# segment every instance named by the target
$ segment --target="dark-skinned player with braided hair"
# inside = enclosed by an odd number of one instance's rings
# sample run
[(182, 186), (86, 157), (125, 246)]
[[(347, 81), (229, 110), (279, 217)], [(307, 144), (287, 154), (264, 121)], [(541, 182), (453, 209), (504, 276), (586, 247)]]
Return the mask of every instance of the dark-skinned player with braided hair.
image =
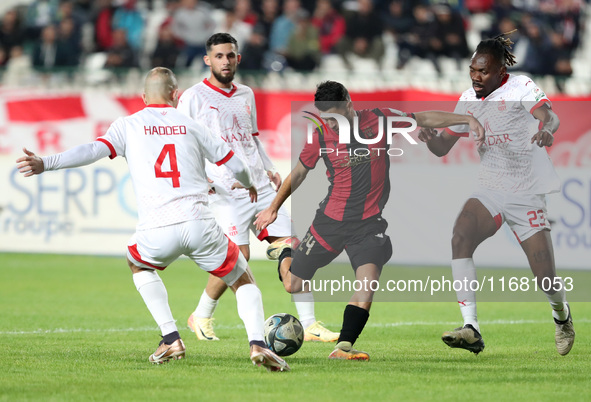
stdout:
[[(474, 251), (483, 241), (496, 233), (502, 224), (506, 222), (515, 235), (526, 256), (539, 288), (544, 291), (551, 306), (555, 327), (555, 343), (559, 355), (567, 355), (573, 346), (575, 333), (562, 279), (556, 275), (554, 257), (546, 206), (546, 194), (560, 191), (560, 182), (545, 148), (551, 146), (560, 123), (546, 95), (528, 76), (507, 74), (507, 68), (515, 64), (515, 57), (511, 52), (512, 41), (507, 37), (511, 32), (480, 42), (471, 60), (470, 73), (472, 88), (462, 93), (454, 113), (473, 115), (486, 129), (486, 141), (478, 149), (481, 161), (477, 188), (464, 205), (455, 222), (452, 237), (452, 272), (454, 280), (467, 284), (477, 278), (473, 257)], [(442, 339), (451, 348), (462, 348), (477, 354), (485, 348), (477, 318), (475, 292), (467, 286), (455, 292), (464, 321), (463, 326), (443, 334)], [(439, 133), (432, 129), (420, 129), (419, 138), (426, 143), (431, 152), (440, 157), (447, 154), (460, 137), (469, 135), (467, 126), (453, 126)]]

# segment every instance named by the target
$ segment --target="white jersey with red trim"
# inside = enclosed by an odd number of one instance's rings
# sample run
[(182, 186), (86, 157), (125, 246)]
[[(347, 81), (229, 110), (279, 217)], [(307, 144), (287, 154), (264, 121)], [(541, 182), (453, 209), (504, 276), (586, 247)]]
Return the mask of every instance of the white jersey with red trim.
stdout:
[[(222, 138), (234, 152), (238, 156), (245, 161), (250, 170), (254, 185), (259, 189), (269, 184), (269, 179), (266, 173), (256, 144), (252, 136), (258, 135), (258, 129), (256, 121), (256, 107), (253, 91), (247, 86), (233, 83), (231, 90), (224, 90), (213, 85), (205, 78), (203, 81), (186, 90), (180, 98), (177, 109), (186, 115), (208, 127), (215, 134)], [(234, 198), (241, 198), (248, 197), (248, 191), (244, 189), (236, 190), (230, 190), (236, 180), (231, 170), (224, 166), (206, 165), (208, 177), (214, 181), (213, 185), (218, 195)]]
[(136, 230), (142, 230), (169, 225), (190, 220), (214, 218), (207, 205), (208, 185), (205, 170), (205, 159), (214, 163), (223, 164), (232, 157), (233, 153), (223, 141), (212, 135), (206, 127), (192, 120), (169, 105), (150, 105), (144, 109), (130, 116), (117, 119), (110, 127), (105, 135), (97, 139), (110, 147), (111, 159), (119, 155), (126, 158), (137, 201), (139, 218)]
[[(552, 105), (544, 92), (528, 77), (508, 74), (500, 87), (484, 98), (478, 98), (473, 87), (462, 94), (454, 112), (461, 114), (469, 114), (477, 118), (486, 130), (485, 144), (478, 149), (481, 160), (479, 176), (479, 185), (484, 188), (511, 193), (544, 194), (560, 191), (560, 182), (546, 149), (531, 143), (531, 139), (538, 131), (540, 123), (531, 113), (544, 104)], [(470, 128), (466, 125), (448, 127), (448, 133), (457, 136), (467, 136)]]

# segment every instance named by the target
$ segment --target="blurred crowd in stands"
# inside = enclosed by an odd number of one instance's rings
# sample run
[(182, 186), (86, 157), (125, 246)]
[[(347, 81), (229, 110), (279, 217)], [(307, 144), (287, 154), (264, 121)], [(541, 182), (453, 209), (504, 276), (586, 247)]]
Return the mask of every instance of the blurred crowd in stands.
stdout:
[[(164, 66), (176, 69), (201, 68), (206, 38), (215, 32), (229, 32), (238, 40), (242, 57), (241, 70), (280, 70), (312, 71), (317, 68), (325, 55), (334, 54), (340, 56), (346, 69), (354, 69), (355, 57), (373, 59), (380, 69), (388, 53), (396, 56), (395, 67), (402, 70), (413, 57), (430, 60), (437, 72), (441, 72), (440, 57), (454, 58), (458, 64), (467, 59), (473, 50), (469, 47), (466, 34), (474, 15), (488, 15), (490, 23), (481, 33), (483, 38), (518, 29), (510, 37), (514, 41), (519, 70), (535, 75), (551, 75), (568, 78), (572, 73), (571, 60), (581, 41), (586, 4), (581, 0), (452, 0), (447, 2), (423, 0), (214, 0), (207, 2), (200, 0), (31, 0), (6, 11), (0, 17), (0, 67), (12, 66), (17, 70), (28, 65), (39, 71), (80, 66), (92, 57), (106, 68), (119, 68)], [(395, 51), (386, 53), (386, 46), (395, 46)]]

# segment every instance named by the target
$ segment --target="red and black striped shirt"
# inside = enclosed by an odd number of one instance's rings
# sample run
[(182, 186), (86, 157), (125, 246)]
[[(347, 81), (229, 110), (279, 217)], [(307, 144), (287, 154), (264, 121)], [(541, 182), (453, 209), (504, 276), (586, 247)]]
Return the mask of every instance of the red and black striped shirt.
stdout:
[[(300, 155), (299, 161), (308, 169), (313, 169), (321, 156), (327, 168), (326, 174), (330, 184), (327, 196), (320, 204), (319, 211), (331, 218), (338, 221), (364, 220), (381, 213), (389, 197), (390, 188), (389, 171), (390, 162), (388, 152), (389, 146), (385, 133), (377, 144), (360, 144), (351, 134), (351, 144), (339, 144), (339, 134), (329, 128), (323, 135), (316, 131), (312, 142), (306, 144)], [(388, 108), (377, 108), (356, 111), (359, 123), (359, 133), (362, 138), (375, 138), (379, 132), (379, 118), (391, 116), (410, 116), (412, 115)], [(393, 127), (408, 127), (408, 122), (393, 123)], [(383, 131), (387, 127), (384, 120)]]

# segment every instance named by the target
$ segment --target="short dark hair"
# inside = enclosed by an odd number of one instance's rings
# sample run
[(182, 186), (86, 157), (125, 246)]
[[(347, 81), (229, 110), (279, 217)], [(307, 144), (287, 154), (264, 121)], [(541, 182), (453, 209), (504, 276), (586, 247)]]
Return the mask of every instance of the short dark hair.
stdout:
[(230, 43), (235, 45), (238, 50), (238, 46), (237, 41), (233, 36), (228, 33), (216, 33), (209, 37), (206, 43), (206, 50), (207, 52), (211, 51), (211, 48), (216, 45)]
[(482, 55), (487, 54), (492, 56), (500, 65), (509, 67), (514, 65), (516, 63), (515, 56), (511, 51), (513, 43), (506, 35), (513, 33), (513, 31), (499, 35), (491, 39), (487, 39), (480, 42), (476, 49), (475, 54), (480, 54)]
[(346, 102), (350, 100), (350, 96), (345, 86), (338, 82), (332, 81), (324, 81), (319, 84), (316, 90), (314, 100), (316, 108), (322, 111), (325, 111), (334, 107), (338, 108), (343, 106), (343, 102)]

